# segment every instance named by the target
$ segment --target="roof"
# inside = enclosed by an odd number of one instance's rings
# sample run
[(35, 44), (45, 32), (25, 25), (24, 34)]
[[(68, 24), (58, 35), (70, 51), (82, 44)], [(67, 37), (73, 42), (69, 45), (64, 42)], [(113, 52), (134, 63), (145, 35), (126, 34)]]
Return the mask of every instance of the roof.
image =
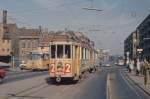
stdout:
[(38, 36), (39, 32), (39, 30), (37, 29), (29, 29), (23, 28), (19, 28), (18, 30), (19, 36)]

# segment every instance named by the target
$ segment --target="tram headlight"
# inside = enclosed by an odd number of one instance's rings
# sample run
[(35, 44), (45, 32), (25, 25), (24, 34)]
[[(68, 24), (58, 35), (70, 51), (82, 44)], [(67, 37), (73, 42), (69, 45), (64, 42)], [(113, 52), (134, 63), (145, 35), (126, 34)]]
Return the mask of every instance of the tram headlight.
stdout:
[(62, 62), (58, 62), (57, 67), (58, 68), (63, 68), (63, 63)]

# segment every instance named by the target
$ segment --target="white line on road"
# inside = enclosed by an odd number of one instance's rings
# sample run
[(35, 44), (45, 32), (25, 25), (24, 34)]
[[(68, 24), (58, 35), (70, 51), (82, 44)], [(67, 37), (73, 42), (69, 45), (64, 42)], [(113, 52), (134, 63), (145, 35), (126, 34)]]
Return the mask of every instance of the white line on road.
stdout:
[(110, 92), (110, 74), (108, 72), (107, 77), (107, 86), (106, 84), (107, 88), (106, 91), (107, 95), (107, 99), (111, 99)]

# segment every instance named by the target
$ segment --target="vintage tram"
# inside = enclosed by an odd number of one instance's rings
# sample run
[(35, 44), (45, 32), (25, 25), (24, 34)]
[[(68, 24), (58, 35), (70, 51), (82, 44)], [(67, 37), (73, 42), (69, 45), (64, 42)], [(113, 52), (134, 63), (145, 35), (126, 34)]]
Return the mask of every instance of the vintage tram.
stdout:
[(87, 38), (85, 37), (78, 37), (74, 35), (75, 36), (61, 35), (55, 35), (52, 39), (50, 43), (49, 44), (49, 55), (50, 59), (49, 64), (49, 71), (50, 77), (51, 79), (56, 81), (57, 82), (61, 82), (62, 79), (66, 79), (77, 80), (75, 81), (79, 80), (82, 75), (83, 74), (87, 71), (91, 72), (95, 70), (96, 70), (96, 62), (95, 64), (97, 57), (97, 52), (94, 48), (94, 43)]
[(49, 53), (47, 52), (43, 52), (38, 50), (36, 51), (32, 51), (26, 54), (26, 58), (24, 59), (24, 63), (20, 65), (20, 68), (22, 69), (35, 70), (39, 70), (37, 71), (42, 70), (48, 70), (49, 64)]

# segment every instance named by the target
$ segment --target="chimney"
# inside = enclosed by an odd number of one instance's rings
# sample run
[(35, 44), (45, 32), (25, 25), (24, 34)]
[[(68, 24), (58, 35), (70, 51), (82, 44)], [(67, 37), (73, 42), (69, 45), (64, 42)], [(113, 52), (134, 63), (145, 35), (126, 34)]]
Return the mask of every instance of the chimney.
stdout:
[(3, 10), (3, 29), (4, 33), (8, 32), (7, 29), (8, 31), (7, 26), (7, 10)]

